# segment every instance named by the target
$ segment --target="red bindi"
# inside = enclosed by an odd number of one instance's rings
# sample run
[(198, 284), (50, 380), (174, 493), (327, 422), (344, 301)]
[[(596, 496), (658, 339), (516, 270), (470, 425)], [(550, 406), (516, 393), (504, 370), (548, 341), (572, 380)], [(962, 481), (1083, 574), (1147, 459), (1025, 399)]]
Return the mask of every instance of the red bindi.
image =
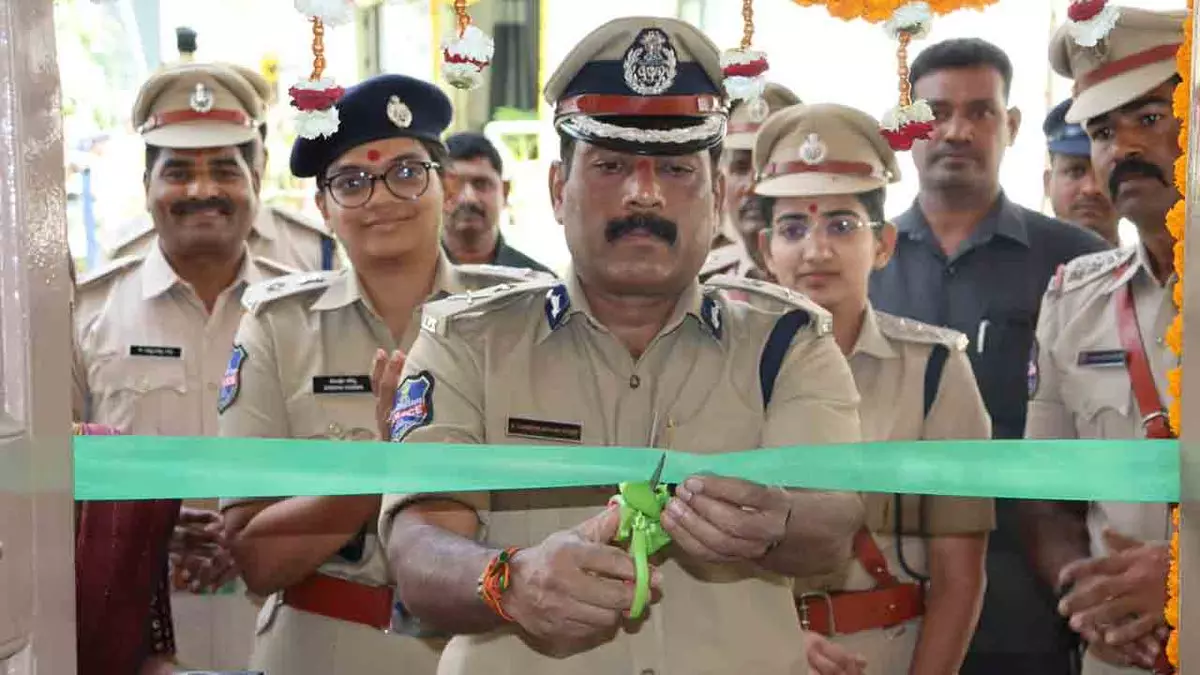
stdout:
[(369, 150), (367, 154), (368, 161), (377, 161), (381, 158), (381, 153), (376, 150)]
[(816, 214), (818, 211), (818, 206), (815, 204), (810, 204), (808, 208), (808, 211), (813, 214)]

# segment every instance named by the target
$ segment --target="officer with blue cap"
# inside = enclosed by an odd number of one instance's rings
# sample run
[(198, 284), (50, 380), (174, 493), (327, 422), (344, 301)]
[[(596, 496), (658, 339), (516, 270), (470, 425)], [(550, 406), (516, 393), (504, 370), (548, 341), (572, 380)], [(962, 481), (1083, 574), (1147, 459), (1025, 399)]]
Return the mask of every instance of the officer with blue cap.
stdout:
[[(316, 202), (328, 225), (345, 247), (353, 269), (293, 275), (248, 288), (243, 301), (246, 309), (217, 400), (221, 436), (351, 440), (376, 440), (375, 406), (370, 379), (372, 360), (409, 351), (419, 332), (421, 307), (426, 301), (538, 276), (527, 270), (487, 266), (452, 266), (443, 255), (439, 237), (445, 205), (453, 201), (454, 183), (445, 171), (447, 152), (440, 138), (453, 117), (450, 101), (434, 84), (402, 75), (378, 75), (346, 90), (337, 107), (340, 123), (332, 136), (296, 140), (289, 163), (295, 176), (316, 179)], [(235, 555), (250, 591), (271, 596), (262, 612), (251, 664), (253, 670), (294, 675), (434, 673), (444, 640), (428, 634), (409, 617), (390, 585), (375, 527), (381, 497), (367, 496), (222, 500)]]
[(1051, 165), (1044, 172), (1045, 193), (1050, 200), (1055, 216), (1061, 220), (1092, 230), (1115, 246), (1119, 245), (1118, 230), (1119, 217), (1106, 193), (1105, 187), (1097, 181), (1091, 162), (1091, 145), (1085, 130), (1079, 125), (1066, 122), (1065, 117), (1072, 103), (1072, 99), (1066, 99), (1049, 112), (1043, 125)]

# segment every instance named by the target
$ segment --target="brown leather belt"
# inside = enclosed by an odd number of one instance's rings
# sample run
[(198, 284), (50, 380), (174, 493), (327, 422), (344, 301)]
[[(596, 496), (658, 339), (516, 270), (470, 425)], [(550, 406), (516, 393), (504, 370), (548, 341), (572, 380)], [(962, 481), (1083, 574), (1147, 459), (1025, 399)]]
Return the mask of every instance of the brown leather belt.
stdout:
[(829, 637), (892, 627), (922, 616), (924, 612), (923, 593), (918, 584), (903, 584), (885, 588), (859, 592), (813, 593), (803, 594), (795, 600), (802, 628)]
[(387, 630), (391, 627), (393, 599), (393, 589), (389, 586), (370, 586), (322, 574), (316, 574), (283, 592), (283, 603), (295, 609), (325, 617), (358, 624), (381, 630)]

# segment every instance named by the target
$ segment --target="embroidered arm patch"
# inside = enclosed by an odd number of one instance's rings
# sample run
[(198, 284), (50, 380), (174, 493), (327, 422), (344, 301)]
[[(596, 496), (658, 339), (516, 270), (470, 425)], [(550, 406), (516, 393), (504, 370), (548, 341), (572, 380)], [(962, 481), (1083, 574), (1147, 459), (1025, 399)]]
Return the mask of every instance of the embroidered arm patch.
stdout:
[(432, 419), (432, 391), (435, 381), (433, 375), (427, 371), (423, 371), (404, 379), (397, 389), (389, 419), (389, 441), (400, 442), (413, 430), (429, 424)]
[(235, 343), (221, 386), (218, 397), (218, 413), (222, 414), (232, 406), (236, 400), (240, 391), (241, 377), (241, 372), (248, 356), (246, 351), (242, 345)]

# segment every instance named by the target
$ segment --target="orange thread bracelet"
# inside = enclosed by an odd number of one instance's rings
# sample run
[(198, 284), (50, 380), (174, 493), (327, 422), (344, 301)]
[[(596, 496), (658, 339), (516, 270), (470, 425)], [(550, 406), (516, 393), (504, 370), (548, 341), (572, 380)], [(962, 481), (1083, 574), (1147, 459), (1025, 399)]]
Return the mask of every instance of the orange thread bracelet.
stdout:
[(509, 547), (493, 557), (485, 568), (478, 581), (477, 592), (482, 601), (505, 621), (512, 622), (515, 620), (501, 607), (501, 596), (509, 588), (511, 581), (511, 561), (514, 555), (519, 551), (519, 547)]

